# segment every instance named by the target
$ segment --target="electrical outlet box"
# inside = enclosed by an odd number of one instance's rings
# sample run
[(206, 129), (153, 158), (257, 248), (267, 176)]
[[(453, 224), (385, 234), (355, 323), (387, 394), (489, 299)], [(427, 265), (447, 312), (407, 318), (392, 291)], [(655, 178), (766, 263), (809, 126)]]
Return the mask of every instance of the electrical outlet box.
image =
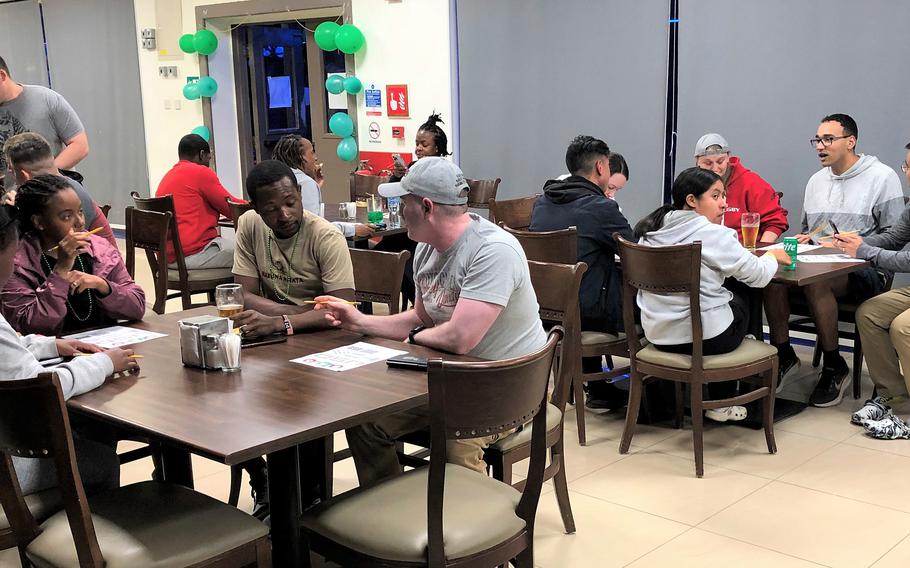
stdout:
[(156, 40), (153, 38), (146, 38), (142, 40), (142, 45), (143, 49), (152, 50), (156, 50)]
[(166, 98), (165, 100), (164, 98), (164, 109), (166, 110), (170, 110), (171, 108), (171, 99)]
[(159, 66), (159, 77), (162, 78), (166, 78), (168, 75), (168, 68), (165, 66)]
[(173, 109), (176, 110), (181, 110), (181, 98), (177, 98), (173, 100)]
[(178, 71), (176, 66), (168, 66), (166, 67), (167, 73), (166, 71), (166, 76), (172, 78), (177, 78), (178, 75)]

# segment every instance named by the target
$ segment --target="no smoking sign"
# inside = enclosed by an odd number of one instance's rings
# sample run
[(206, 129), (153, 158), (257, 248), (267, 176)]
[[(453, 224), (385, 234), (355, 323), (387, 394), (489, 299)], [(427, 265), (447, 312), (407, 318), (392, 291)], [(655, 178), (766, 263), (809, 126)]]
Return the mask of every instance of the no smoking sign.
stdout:
[(373, 140), (378, 140), (380, 136), (380, 125), (376, 122), (370, 122), (368, 131), (369, 133), (369, 137)]

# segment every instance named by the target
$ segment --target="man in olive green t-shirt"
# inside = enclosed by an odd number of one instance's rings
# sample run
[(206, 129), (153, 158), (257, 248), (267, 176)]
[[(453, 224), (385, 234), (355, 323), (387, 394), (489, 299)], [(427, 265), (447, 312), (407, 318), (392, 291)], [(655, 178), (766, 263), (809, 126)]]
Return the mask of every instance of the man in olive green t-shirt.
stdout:
[(237, 229), (233, 271), (236, 282), (244, 286), (244, 311), (232, 318), (245, 336), (257, 336), (275, 333), (289, 333), (329, 328), (324, 317), (303, 302), (324, 294), (330, 294), (349, 300), (354, 300), (354, 285), (353, 270), (346, 240), (340, 231), (324, 219), (303, 210), (299, 187), (291, 169), (280, 161), (268, 160), (260, 163), (251, 170), (246, 180), (247, 192), (255, 209), (240, 216)]

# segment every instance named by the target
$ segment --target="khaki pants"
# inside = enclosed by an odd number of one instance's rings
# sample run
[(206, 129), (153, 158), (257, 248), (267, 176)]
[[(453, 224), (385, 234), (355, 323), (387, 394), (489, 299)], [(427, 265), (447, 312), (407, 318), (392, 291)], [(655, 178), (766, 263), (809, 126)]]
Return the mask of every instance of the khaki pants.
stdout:
[[(864, 302), (856, 312), (856, 324), (860, 334), (865, 361), (869, 369), (872, 380), (876, 387), (880, 396), (890, 397), (899, 396), (907, 396), (910, 389), (910, 313), (910, 286), (881, 294)], [(900, 373), (902, 366), (905, 374)]]
[[(388, 416), (377, 421), (346, 429), (346, 435), (361, 486), (369, 485), (402, 472), (402, 467), (398, 461), (395, 445), (395, 439), (403, 435), (429, 427), (429, 406), (425, 406)], [(483, 459), (483, 449), (510, 433), (506, 432), (501, 434), (471, 439), (447, 440), (447, 461), (482, 473), (486, 473), (486, 463)]]

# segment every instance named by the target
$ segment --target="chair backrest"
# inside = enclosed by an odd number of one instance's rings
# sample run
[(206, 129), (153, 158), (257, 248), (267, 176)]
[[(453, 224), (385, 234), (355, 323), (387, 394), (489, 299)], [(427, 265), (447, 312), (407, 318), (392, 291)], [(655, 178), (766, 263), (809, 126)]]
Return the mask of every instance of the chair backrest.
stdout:
[(253, 209), (253, 205), (249, 203), (239, 203), (234, 201), (230, 198), (226, 196), (226, 200), (231, 212), (231, 218), (233, 225), (236, 231), (239, 217), (248, 211)]
[(80, 566), (101, 567), (105, 564), (97, 540), (80, 475), (77, 467), (70, 424), (58, 378), (55, 373), (42, 373), (37, 378), (6, 381), (0, 381), (0, 500), (9, 520), (18, 547), (22, 556), (26, 547), (40, 532), (37, 523), (27, 507), (10, 456), (28, 458), (51, 458), (55, 464), (59, 489), (74, 540)]
[(587, 269), (587, 263), (564, 264), (528, 261), (531, 283), (536, 295), (541, 319), (562, 326), (565, 334), (562, 344), (551, 402), (564, 413), (573, 378), (579, 369), (581, 361), (581, 330), (580, 321), (579, 290), (582, 278)]
[(477, 180), (473, 179), (465, 179), (469, 187), (468, 200), (467, 204), (469, 208), (488, 208), (490, 199), (495, 199), (501, 179), (502, 178)]
[(539, 195), (532, 196), (509, 200), (502, 200), (490, 199), (489, 204), (491, 222), (516, 229), (527, 229), (531, 222), (531, 217), (534, 205)]
[(535, 232), (514, 229), (504, 225), (505, 230), (517, 238), (523, 249), (528, 260), (543, 262), (567, 264), (574, 264), (577, 260), (577, 230), (574, 226), (561, 230), (541, 232)]
[(557, 344), (563, 337), (563, 328), (555, 327), (550, 333), (546, 344), (541, 349), (524, 356), (500, 361), (456, 362), (433, 359), (428, 362), (428, 376), (431, 436), (431, 456), (428, 478), (428, 565), (441, 567), (445, 562), (443, 535), (443, 503), (446, 456), (446, 439), (477, 438), (509, 431), (533, 419), (530, 461), (527, 480), (516, 512), (529, 526), (533, 525), (543, 479), (546, 448), (546, 415), (545, 408), (550, 372)]
[[(614, 238), (617, 243), (622, 266), (622, 275), (624, 286), (623, 309), (624, 329), (635, 329), (634, 310), (637, 292), (644, 291), (660, 295), (681, 294), (688, 294), (689, 300), (693, 341), (692, 358), (692, 370), (699, 373), (702, 368), (702, 353), (703, 333), (700, 304), (701, 241), (696, 241), (690, 244), (667, 246), (651, 246), (635, 244), (622, 238), (618, 233), (614, 233)], [(641, 348), (639, 341), (630, 339), (629, 346), (633, 366), (635, 363), (635, 355)]]
[(349, 249), (353, 268), (356, 300), (360, 302), (380, 302), (388, 305), (390, 314), (399, 313), (401, 289), (406, 264), (411, 255), (407, 250), (396, 253), (362, 249)]
[(155, 286), (155, 303), (152, 310), (159, 314), (164, 313), (167, 291), (167, 263), (166, 248), (168, 240), (168, 233), (173, 217), (172, 212), (163, 212), (143, 210), (128, 206), (125, 211), (126, 237), (126, 267), (131, 277), (135, 279), (135, 264), (136, 248), (144, 249), (146, 254)]
[(370, 195), (378, 195), (378, 186), (383, 183), (387, 183), (390, 178), (385, 176), (362, 175), (352, 173), (350, 176), (350, 192), (351, 200), (355, 201), (360, 198)]
[(109, 212), (111, 208), (111, 204), (107, 204), (103, 205), (100, 205), (99, 208), (105, 218), (109, 218)]

